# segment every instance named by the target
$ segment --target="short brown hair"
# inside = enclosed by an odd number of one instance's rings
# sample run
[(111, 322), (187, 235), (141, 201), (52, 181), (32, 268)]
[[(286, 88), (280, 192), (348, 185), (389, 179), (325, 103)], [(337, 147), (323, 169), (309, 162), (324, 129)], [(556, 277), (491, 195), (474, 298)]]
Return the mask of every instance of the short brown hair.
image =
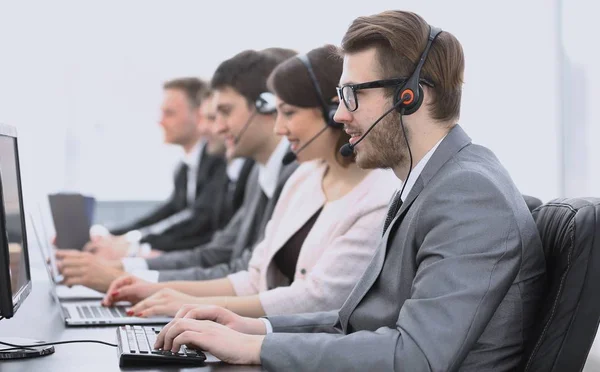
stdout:
[[(291, 58), (276, 67), (267, 81), (267, 87), (283, 101), (294, 106), (309, 108), (315, 107), (322, 108), (322, 103), (306, 67), (299, 58)], [(342, 74), (343, 62), (336, 47), (332, 45), (327, 45), (312, 50), (306, 54), (325, 100), (329, 104), (332, 98), (336, 96), (336, 87)], [(348, 142), (350, 138), (344, 131), (340, 129), (339, 136), (335, 149), (336, 158), (341, 165), (346, 166), (355, 161), (354, 156), (348, 157), (341, 157), (338, 149)]]
[(269, 53), (273, 54), (276, 58), (281, 58), (282, 62), (298, 54), (297, 51), (291, 49), (275, 47), (270, 47), (272, 48), (267, 48), (262, 50), (261, 52), (269, 54)]
[(289, 58), (288, 53), (284, 53), (282, 48), (270, 48), (262, 51), (250, 50), (244, 51), (221, 63), (217, 68), (211, 81), (212, 88), (216, 90), (227, 87), (231, 87), (246, 99), (250, 106), (258, 99), (259, 95), (267, 90), (266, 83), (268, 77), (278, 64)]
[(179, 90), (183, 92), (186, 96), (192, 108), (198, 108), (201, 103), (205, 93), (209, 90), (209, 86), (207, 82), (195, 77), (187, 77), (183, 78), (179, 78), (168, 81), (164, 83), (163, 88), (164, 90), (170, 89)]
[[(373, 47), (377, 49), (377, 57), (383, 79), (402, 77), (409, 77), (413, 72), (423, 51), (426, 46), (429, 34), (429, 26), (422, 17), (414, 13), (403, 11), (387, 11), (372, 16), (360, 17), (354, 20), (344, 36), (342, 42), (342, 52), (351, 54)], [(421, 72), (421, 77), (434, 82), (432, 98), (431, 113), (433, 119), (440, 121), (458, 120), (460, 113), (460, 108), (464, 68), (464, 56), (461, 44), (452, 34), (444, 31), (434, 40)], [(388, 90), (388, 94), (393, 95), (394, 88)]]
[(205, 100), (212, 97), (213, 93), (214, 93), (212, 89), (210, 88), (208, 88), (204, 90), (198, 92), (197, 101), (200, 102), (201, 105), (204, 100)]

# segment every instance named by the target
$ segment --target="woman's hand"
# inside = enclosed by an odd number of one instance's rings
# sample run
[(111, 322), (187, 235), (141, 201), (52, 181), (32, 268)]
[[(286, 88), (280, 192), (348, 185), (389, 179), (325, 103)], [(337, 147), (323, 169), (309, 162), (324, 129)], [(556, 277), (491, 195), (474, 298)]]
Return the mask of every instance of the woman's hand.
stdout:
[(148, 282), (133, 275), (124, 275), (114, 280), (110, 285), (102, 302), (103, 306), (111, 306), (120, 301), (126, 301), (135, 304), (158, 292), (161, 288), (160, 284)]
[(163, 288), (154, 294), (139, 302), (130, 309), (128, 313), (138, 317), (165, 316), (175, 316), (182, 307), (187, 304), (192, 304), (200, 302), (202, 299), (179, 292), (169, 288)]

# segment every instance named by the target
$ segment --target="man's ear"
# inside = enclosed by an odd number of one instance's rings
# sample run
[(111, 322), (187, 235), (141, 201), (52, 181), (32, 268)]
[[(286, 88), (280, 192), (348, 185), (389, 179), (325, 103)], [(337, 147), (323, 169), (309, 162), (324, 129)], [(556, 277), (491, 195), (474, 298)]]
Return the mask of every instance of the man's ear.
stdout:
[(423, 98), (423, 104), (428, 106), (432, 104), (434, 91), (433, 90), (431, 87), (424, 85), (422, 85), (421, 84), (424, 97)]

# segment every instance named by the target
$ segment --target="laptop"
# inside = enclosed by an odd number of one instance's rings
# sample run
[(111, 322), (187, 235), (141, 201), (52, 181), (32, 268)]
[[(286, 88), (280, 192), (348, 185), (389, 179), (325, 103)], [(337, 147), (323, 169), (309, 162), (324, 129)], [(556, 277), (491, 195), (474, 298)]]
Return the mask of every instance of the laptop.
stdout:
[(53, 220), (56, 231), (56, 241), (55, 245), (60, 249), (74, 249), (81, 250), (89, 240), (89, 233), (93, 218), (95, 206), (95, 198), (73, 193), (48, 194), (48, 199)]
[(45, 266), (50, 279), (55, 285), (57, 296), (61, 300), (103, 300), (104, 294), (84, 286), (78, 285), (70, 287), (58, 284), (63, 281), (63, 277), (59, 272), (56, 263), (54, 252), (51, 246), (50, 246), (45, 229), (41, 229), (44, 234), (39, 233), (38, 225), (30, 213), (30, 220), (41, 254)]
[[(142, 325), (165, 324), (171, 321), (172, 317), (153, 317), (147, 318), (131, 317), (126, 314), (127, 309), (130, 305), (127, 303), (118, 303), (112, 307), (106, 307), (101, 304), (99, 300), (61, 299), (58, 294), (58, 286), (55, 281), (55, 276), (52, 270), (51, 264), (45, 264), (51, 286), (51, 293), (56, 303), (60, 304), (61, 308), (61, 315), (65, 325), (70, 326), (111, 325)], [(34, 223), (32, 222), (33, 229), (44, 260), (47, 261), (44, 247), (48, 244), (43, 244)]]

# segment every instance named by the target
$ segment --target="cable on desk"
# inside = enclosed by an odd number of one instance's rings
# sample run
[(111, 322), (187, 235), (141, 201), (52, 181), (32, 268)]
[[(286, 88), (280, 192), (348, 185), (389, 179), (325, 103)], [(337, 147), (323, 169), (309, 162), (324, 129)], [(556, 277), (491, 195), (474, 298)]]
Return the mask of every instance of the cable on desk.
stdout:
[(10, 351), (14, 350), (23, 349), (28, 349), (36, 347), (46, 346), (50, 346), (63, 344), (76, 343), (96, 343), (105, 345), (113, 347), (117, 347), (118, 345), (98, 340), (69, 340), (67, 341), (60, 341), (45, 343), (26, 345), (20, 345), (12, 344), (0, 341), (0, 344), (7, 346), (10, 346), (10, 348), (4, 349), (0, 349), (0, 352)]

